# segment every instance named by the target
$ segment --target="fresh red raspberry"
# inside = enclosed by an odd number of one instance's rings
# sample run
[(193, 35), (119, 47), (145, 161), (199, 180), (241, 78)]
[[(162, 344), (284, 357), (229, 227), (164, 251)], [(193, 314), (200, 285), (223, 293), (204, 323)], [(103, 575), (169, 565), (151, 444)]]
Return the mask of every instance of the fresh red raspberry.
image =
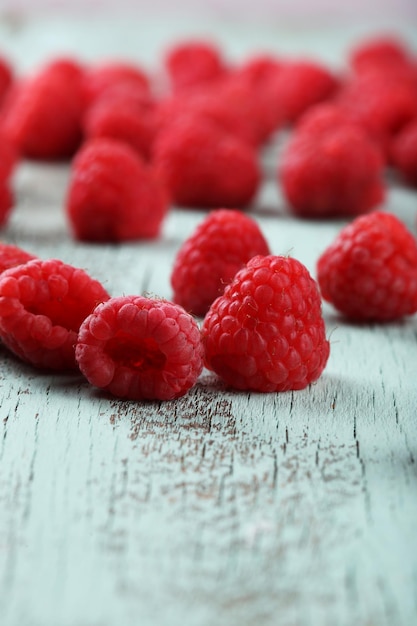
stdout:
[(164, 63), (169, 79), (172, 91), (177, 92), (203, 86), (219, 80), (223, 78), (227, 72), (227, 68), (220, 51), (215, 44), (209, 41), (191, 40), (180, 42), (171, 47), (167, 52), (165, 56)]
[(203, 323), (202, 331), (206, 366), (217, 373), (229, 385), (235, 388), (266, 392), (272, 392), (302, 389), (319, 378), (328, 360), (330, 346), (325, 335), (325, 328), (321, 310), (321, 300), (318, 287), (305, 266), (296, 259), (272, 255), (254, 257), (245, 267), (237, 273), (234, 279), (225, 289), (224, 294), (214, 301)]
[(82, 69), (66, 60), (58, 60), (49, 64), (33, 75), (17, 83), (10, 89), (3, 108), (2, 128), (24, 157), (35, 159), (54, 160), (67, 158), (73, 155), (81, 140), (82, 92)]
[(216, 95), (241, 123), (246, 125), (248, 134), (253, 145), (259, 146), (267, 142), (273, 133), (283, 125), (285, 120), (285, 110), (281, 101), (281, 80), (280, 75), (257, 80), (253, 74), (237, 71), (233, 73), (216, 88)]
[(300, 130), (295, 132), (283, 152), (278, 176), (285, 196), (292, 211), (301, 217), (320, 218), (343, 216), (354, 216), (368, 211), (381, 202), (384, 196), (383, 175), (383, 160), (379, 150), (362, 130), (354, 125), (346, 123), (335, 126), (331, 125), (326, 129), (314, 131), (311, 123), (306, 130)]
[(346, 82), (337, 99), (352, 118), (357, 121), (380, 146), (382, 152), (388, 157), (393, 136), (397, 133), (409, 122), (417, 116), (417, 83), (401, 73), (396, 71), (369, 70), (360, 74)]
[(173, 123), (177, 123), (180, 118), (192, 116), (201, 116), (217, 126), (223, 131), (233, 135), (254, 147), (258, 142), (252, 127), (248, 122), (248, 118), (240, 112), (236, 112), (235, 107), (230, 105), (224, 98), (220, 98), (218, 90), (207, 90), (196, 91), (185, 95), (181, 93), (160, 101), (156, 107), (155, 115), (157, 132), (161, 132)]
[(0, 273), (15, 266), (24, 264), (31, 260), (35, 259), (37, 257), (17, 246), (12, 244), (8, 244), (0, 241)]
[(83, 99), (85, 107), (88, 108), (93, 102), (102, 97), (105, 93), (121, 86), (128, 87), (147, 93), (150, 91), (150, 81), (145, 71), (138, 65), (123, 61), (111, 61), (90, 67), (85, 73), (83, 83)]
[(76, 369), (75, 354), (75, 345), (80, 324), (92, 311), (98, 303), (107, 300), (109, 296), (104, 288), (98, 281), (93, 279), (83, 270), (54, 259), (44, 261), (36, 259), (6, 270), (0, 276), (0, 337), (4, 344), (21, 359), (39, 368), (58, 370)]
[(283, 67), (283, 61), (270, 54), (266, 53), (251, 56), (237, 68), (236, 72), (241, 76), (246, 78), (255, 86), (260, 87), (271, 80), (278, 78)]
[(382, 322), (397, 319), (417, 312), (417, 247), (415, 239), (405, 226), (395, 215), (376, 211), (368, 215), (359, 217), (342, 229), (335, 240), (319, 258), (317, 266), (318, 281), (323, 297), (348, 318), (359, 321), (369, 321)]
[(250, 146), (233, 135), (222, 130), (215, 124), (199, 116), (188, 116), (177, 120), (158, 134), (154, 146), (154, 161), (156, 169), (171, 195), (174, 203), (187, 207), (200, 207), (205, 208), (220, 207), (241, 207), (249, 204), (255, 196), (260, 180), (260, 171), (255, 150)]
[(155, 238), (159, 235), (162, 224), (168, 209), (167, 196), (154, 171), (144, 163), (137, 153), (125, 143), (109, 139), (96, 139), (85, 143), (73, 160), (66, 200), (66, 210), (69, 223), (74, 237), (80, 240), (100, 242), (114, 242), (141, 239)]
[(412, 186), (417, 187), (417, 118), (408, 124), (394, 137), (391, 150), (391, 159), (394, 166), (400, 173), (404, 180)]
[(223, 292), (225, 287), (242, 267), (255, 255), (266, 255), (270, 254), (269, 246), (258, 225), (254, 220), (238, 211), (225, 209), (219, 209), (211, 212), (204, 221), (199, 224), (193, 233), (182, 245), (176, 256), (171, 276), (171, 281), (175, 302), (181, 305), (188, 311), (198, 316), (204, 316), (213, 301)]
[(289, 123), (293, 123), (310, 107), (320, 102), (327, 100), (335, 95), (340, 85), (338, 78), (324, 66), (316, 62), (302, 60), (284, 63), (278, 77), (278, 85), (275, 96), (283, 110), (285, 119)]
[(91, 384), (121, 398), (136, 400), (169, 400), (182, 396), (193, 386), (202, 370), (203, 364), (203, 352), (199, 328), (193, 318), (179, 306), (165, 300), (138, 296), (124, 296), (111, 299), (97, 307), (81, 325), (76, 348), (76, 358), (80, 369)]
[(377, 67), (384, 69), (395, 68), (400, 68), (411, 63), (411, 55), (405, 42), (394, 36), (390, 35), (379, 35), (359, 42), (352, 47), (349, 56), (349, 61), (352, 68), (357, 72), (359, 72)]
[(83, 122), (84, 134), (87, 139), (100, 138), (109, 138), (125, 142), (138, 152), (144, 159), (149, 159), (151, 152), (151, 148), (156, 132), (155, 114), (154, 110), (155, 106), (148, 93), (128, 85), (108, 90), (93, 102), (86, 112)]

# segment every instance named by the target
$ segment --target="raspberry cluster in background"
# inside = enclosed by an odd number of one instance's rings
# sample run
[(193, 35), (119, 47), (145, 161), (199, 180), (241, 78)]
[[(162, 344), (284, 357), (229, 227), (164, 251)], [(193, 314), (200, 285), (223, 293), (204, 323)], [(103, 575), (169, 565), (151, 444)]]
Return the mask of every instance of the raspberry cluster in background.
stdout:
[[(207, 217), (181, 246), (171, 269), (172, 300), (110, 294), (84, 271), (53, 259), (41, 260), (15, 246), (0, 245), (0, 336), (5, 346), (37, 368), (80, 370), (92, 384), (122, 398), (167, 400), (185, 394), (196, 381), (204, 365), (215, 372), (231, 387), (260, 391), (302, 389), (319, 378), (330, 356), (321, 309), (322, 296), (350, 320), (378, 322), (397, 319), (417, 312), (417, 248), (414, 236), (397, 217), (381, 210), (385, 197), (387, 173), (409, 187), (417, 187), (417, 57), (404, 40), (389, 36), (376, 36), (354, 46), (339, 73), (310, 58), (289, 58), (265, 52), (233, 64), (213, 41), (186, 40), (167, 48), (155, 76), (139, 65), (116, 59), (89, 65), (76, 58), (56, 57), (28, 76), (17, 76), (4, 55), (0, 60), (0, 223), (5, 230), (14, 206), (13, 174), (21, 160), (71, 163), (64, 208), (70, 237), (82, 242), (109, 243), (158, 239), (166, 217), (176, 207), (208, 210)], [(317, 282), (298, 260), (276, 255), (250, 212), (263, 182), (261, 151), (282, 135), (286, 140), (275, 170), (276, 185), (282, 190), (288, 209), (296, 218), (353, 220), (317, 261)], [(203, 318), (200, 330), (196, 316)]]

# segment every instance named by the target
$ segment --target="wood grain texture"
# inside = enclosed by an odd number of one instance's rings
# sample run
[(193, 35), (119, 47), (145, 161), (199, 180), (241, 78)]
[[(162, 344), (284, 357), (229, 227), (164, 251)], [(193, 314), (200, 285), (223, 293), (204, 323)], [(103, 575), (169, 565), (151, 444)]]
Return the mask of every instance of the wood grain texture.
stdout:
[[(0, 625), (7, 626), (274, 626), (413, 626), (417, 623), (417, 385), (417, 323), (415, 317), (394, 324), (353, 326), (323, 307), (332, 349), (328, 366), (319, 381), (307, 390), (276, 395), (227, 391), (212, 373), (204, 372), (194, 390), (176, 402), (129, 402), (112, 399), (91, 388), (81, 376), (39, 374), (1, 348), (0, 397)], [(75, 243), (69, 235), (63, 209), (69, 166), (22, 164), (16, 179), (17, 206), (2, 240), (16, 243), (43, 258), (56, 257), (81, 267), (103, 282), (112, 295), (148, 292), (170, 298), (169, 272), (176, 250), (205, 214), (177, 209), (169, 214), (160, 241), (107, 246)], [(279, 153), (279, 144), (262, 155), (268, 179), (251, 214), (259, 221), (275, 253), (292, 253), (314, 271), (317, 257), (342, 226), (341, 222), (316, 223), (296, 220), (288, 214), (273, 177)], [(415, 233), (416, 195), (392, 183), (385, 207), (399, 214)]]

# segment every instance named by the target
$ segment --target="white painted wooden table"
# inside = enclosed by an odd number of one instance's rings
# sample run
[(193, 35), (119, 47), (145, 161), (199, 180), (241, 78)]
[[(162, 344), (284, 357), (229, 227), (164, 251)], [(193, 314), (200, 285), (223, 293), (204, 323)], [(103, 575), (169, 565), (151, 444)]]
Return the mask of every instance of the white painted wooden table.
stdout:
[[(175, 402), (145, 403), (110, 400), (91, 388), (80, 376), (40, 374), (0, 349), (0, 626), (352, 626), (414, 626), (417, 622), (417, 318), (382, 326), (352, 326), (324, 306), (325, 318), (332, 345), (331, 356), (322, 378), (307, 391), (266, 395), (226, 391), (214, 376), (205, 371), (194, 390)], [(170, 299), (169, 272), (176, 250), (205, 214), (195, 211), (171, 210), (160, 241), (112, 246), (79, 244), (70, 239), (63, 209), (69, 166), (24, 163), (16, 175), (17, 206), (2, 240), (18, 244), (43, 258), (56, 257), (86, 269), (105, 284), (112, 295), (151, 292)], [(339, 222), (315, 223), (293, 219), (286, 209), (273, 178), (278, 153), (274, 147), (263, 155), (266, 183), (251, 214), (259, 221), (274, 253), (292, 253), (314, 272), (316, 258), (343, 225)], [(33, 63), (59, 49), (56, 29), (51, 35), (50, 22), (2, 23), (2, 38), (22, 67), (30, 65), (27, 54), (33, 41)], [(58, 20), (66, 51), (73, 36), (87, 57), (127, 52), (120, 35), (109, 47), (105, 22), (99, 22), (95, 37), (82, 22)], [(398, 214), (416, 232), (417, 195), (393, 183), (384, 208)], [(297, 41), (329, 58), (347, 42), (333, 34), (325, 47), (319, 35)], [(228, 42), (234, 51), (249, 51), (258, 40), (250, 29), (232, 30)], [(155, 27), (146, 32), (143, 53), (149, 57), (170, 31)], [(281, 33), (284, 46), (297, 48), (288, 33)], [(271, 28), (265, 45), (274, 41)]]

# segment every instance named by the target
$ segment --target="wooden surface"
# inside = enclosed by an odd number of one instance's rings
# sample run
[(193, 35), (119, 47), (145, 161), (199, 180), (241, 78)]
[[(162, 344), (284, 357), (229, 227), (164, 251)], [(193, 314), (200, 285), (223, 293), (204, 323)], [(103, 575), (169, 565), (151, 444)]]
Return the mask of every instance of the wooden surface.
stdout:
[[(93, 389), (79, 376), (40, 374), (0, 349), (0, 626), (358, 626), (414, 626), (417, 622), (417, 348), (417, 319), (381, 326), (347, 324), (325, 305), (324, 312), (332, 349), (328, 366), (319, 381), (307, 390), (277, 395), (230, 392), (211, 374), (205, 371), (194, 390), (176, 402), (144, 403), (112, 400)], [(44, 258), (57, 257), (83, 268), (103, 282), (112, 295), (150, 293), (170, 298), (169, 273), (176, 250), (205, 214), (197, 211), (171, 210), (159, 241), (111, 246), (79, 244), (70, 239), (63, 209), (69, 166), (24, 163), (14, 180), (18, 203), (2, 240), (15, 243)], [(266, 182), (251, 213), (260, 223), (274, 253), (291, 253), (314, 271), (316, 258), (344, 224), (339, 222), (316, 223), (296, 220), (287, 212), (273, 177), (280, 151), (274, 146), (262, 156)], [(38, 43), (32, 58), (38, 60), (57, 47), (57, 41), (38, 37), (41, 26), (28, 23), (12, 39), (9, 26), (1, 31), (23, 66), (29, 62), (17, 50), (28, 50), (31, 34)], [(396, 213), (416, 232), (417, 197), (393, 181), (384, 208)], [(107, 41), (84, 41), (86, 55), (99, 56)], [(252, 41), (248, 30), (246, 39), (232, 40), (234, 48), (249, 51)], [(61, 27), (65, 42), (77, 31), (71, 22)], [(326, 48), (330, 59), (336, 34)], [(319, 45), (320, 37), (306, 39)]]

